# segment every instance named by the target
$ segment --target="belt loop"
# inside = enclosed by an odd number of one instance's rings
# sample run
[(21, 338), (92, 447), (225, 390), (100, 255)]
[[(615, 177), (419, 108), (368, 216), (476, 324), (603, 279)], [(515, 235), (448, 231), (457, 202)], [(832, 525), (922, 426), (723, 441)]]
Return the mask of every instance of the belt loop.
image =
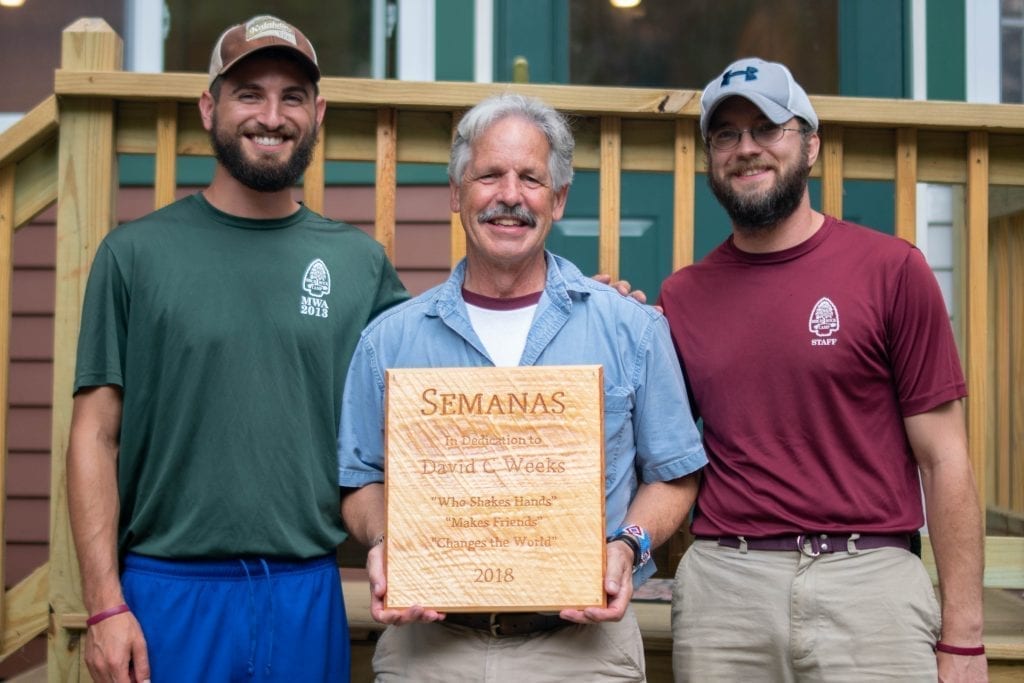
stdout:
[(748, 554), (748, 544), (746, 538), (743, 536), (738, 536), (739, 542), (740, 542), (739, 549), (740, 554)]
[(490, 634), (495, 637), (499, 637), (502, 635), (499, 631), (500, 626), (497, 621), (498, 617), (498, 613), (492, 613), (489, 615), (490, 625)]
[(851, 533), (847, 541), (847, 552), (852, 555), (855, 555), (859, 553), (859, 551), (856, 545), (856, 540), (860, 538), (860, 533)]
[[(819, 537), (813, 535), (799, 534), (796, 539), (797, 550), (807, 556), (813, 558), (818, 557), (821, 553)], [(810, 545), (810, 549), (805, 549), (808, 544)]]

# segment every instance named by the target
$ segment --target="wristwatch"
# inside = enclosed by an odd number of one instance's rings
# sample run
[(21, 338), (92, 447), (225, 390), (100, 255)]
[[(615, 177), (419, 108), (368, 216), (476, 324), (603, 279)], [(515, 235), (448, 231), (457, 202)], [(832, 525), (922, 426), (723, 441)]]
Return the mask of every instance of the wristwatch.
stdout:
[(651, 558), (651, 540), (649, 535), (643, 527), (634, 524), (618, 528), (609, 538), (606, 542), (623, 541), (634, 551), (633, 573), (635, 573), (647, 564)]

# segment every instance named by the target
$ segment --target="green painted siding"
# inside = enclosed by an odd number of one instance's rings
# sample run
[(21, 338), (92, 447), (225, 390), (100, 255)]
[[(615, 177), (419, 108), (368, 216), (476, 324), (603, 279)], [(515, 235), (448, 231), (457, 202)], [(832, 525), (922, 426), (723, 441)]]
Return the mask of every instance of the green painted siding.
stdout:
[(841, 0), (839, 7), (839, 44), (840, 94), (849, 96), (899, 98), (910, 97), (912, 93), (909, 73), (906, 68), (904, 45), (909, 42), (908, 3), (904, 0)]
[(516, 57), (524, 56), (529, 64), (529, 81), (533, 83), (567, 83), (569, 77), (568, 68), (569, 22), (568, 0), (495, 0), (494, 7), (496, 32), (494, 50), (494, 80), (498, 82), (510, 82), (512, 78), (512, 65)]
[(926, 7), (927, 45), (927, 98), (931, 100), (945, 100), (964, 101), (966, 97), (966, 0), (929, 0)]
[(438, 0), (436, 4), (435, 33), (435, 81), (474, 81), (474, 0)]

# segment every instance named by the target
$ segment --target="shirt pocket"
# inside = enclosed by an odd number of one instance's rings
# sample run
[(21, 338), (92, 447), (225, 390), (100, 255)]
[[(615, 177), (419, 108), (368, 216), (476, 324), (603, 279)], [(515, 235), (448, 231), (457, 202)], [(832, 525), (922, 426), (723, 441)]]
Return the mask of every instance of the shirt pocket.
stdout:
[(634, 442), (632, 414), (635, 403), (635, 394), (631, 388), (614, 386), (605, 388), (604, 397), (605, 461), (606, 484), (609, 485), (618, 479), (618, 469), (624, 462), (626, 466), (631, 466)]

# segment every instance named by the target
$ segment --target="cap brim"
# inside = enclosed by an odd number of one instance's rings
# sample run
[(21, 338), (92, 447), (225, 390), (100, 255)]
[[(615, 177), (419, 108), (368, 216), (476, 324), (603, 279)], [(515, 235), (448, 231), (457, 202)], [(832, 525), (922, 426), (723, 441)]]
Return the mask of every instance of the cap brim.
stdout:
[(317, 65), (309, 59), (308, 55), (297, 48), (287, 45), (278, 43), (257, 47), (237, 57), (233, 60), (222, 67), (215, 77), (223, 76), (229, 72), (235, 66), (249, 57), (259, 54), (268, 50), (275, 49), (292, 52), (305, 67), (313, 82), (316, 83), (320, 80), (321, 74)]
[(746, 99), (760, 109), (765, 116), (775, 124), (782, 124), (794, 118), (794, 114), (787, 109), (757, 92), (726, 92), (720, 94), (707, 109), (708, 113), (702, 120), (701, 125), (702, 136), (707, 137), (710, 124), (715, 112), (720, 104), (731, 97), (738, 97)]

